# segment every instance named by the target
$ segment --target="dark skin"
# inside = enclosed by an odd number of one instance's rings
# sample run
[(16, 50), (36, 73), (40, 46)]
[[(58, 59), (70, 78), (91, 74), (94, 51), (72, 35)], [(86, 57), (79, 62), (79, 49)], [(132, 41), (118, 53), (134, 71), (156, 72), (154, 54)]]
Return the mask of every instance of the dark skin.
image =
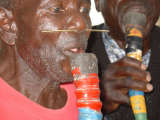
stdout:
[[(27, 97), (31, 100), (45, 107), (53, 109), (57, 109), (61, 108), (66, 104), (67, 100), (67, 95), (64, 89), (60, 88), (60, 84), (64, 84), (73, 81), (70, 65), (69, 56), (73, 54), (77, 54), (85, 51), (89, 34), (90, 33), (85, 31), (85, 29), (90, 28), (89, 10), (90, 8), (90, 0), (25, 0), (22, 2), (15, 0), (15, 6), (18, 6), (12, 10), (6, 9), (2, 7), (0, 9), (0, 35), (1, 42), (0, 65), (0, 76), (12, 87)], [(68, 29), (66, 30), (74, 29), (80, 32), (60, 32), (44, 33), (41, 31), (48, 30), (56, 30), (59, 29)]]
[[(101, 83), (102, 87), (102, 93), (103, 107), (106, 112), (111, 112), (115, 110), (119, 107), (120, 104), (130, 104), (129, 100), (128, 91), (129, 89), (140, 90), (146, 92), (150, 92), (153, 90), (153, 86), (150, 84), (151, 78), (151, 77), (150, 73), (146, 71), (147, 67), (145, 66), (140, 62), (134, 59), (130, 58), (126, 56), (122, 59), (118, 61), (115, 63), (108, 65), (106, 70), (102, 72), (102, 79)], [(104, 0), (95, 0), (97, 9), (102, 12), (102, 13), (104, 17), (105, 21), (109, 27), (110, 31), (110, 35), (114, 38), (121, 48), (125, 48), (125, 36), (122, 24), (121, 23), (121, 19), (126, 12), (127, 11), (135, 11), (142, 12), (147, 18), (147, 22), (143, 32), (144, 32), (143, 37), (144, 37), (143, 48), (143, 53), (146, 53), (150, 47), (149, 44), (150, 40), (148, 38), (153, 25), (155, 24), (159, 16), (160, 5), (160, 1), (158, 0)]]

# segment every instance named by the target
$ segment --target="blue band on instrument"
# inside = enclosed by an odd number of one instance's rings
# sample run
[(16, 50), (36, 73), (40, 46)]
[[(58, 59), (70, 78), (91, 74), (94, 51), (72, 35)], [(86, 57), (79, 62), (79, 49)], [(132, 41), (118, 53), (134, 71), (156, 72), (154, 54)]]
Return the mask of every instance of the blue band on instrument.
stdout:
[(94, 110), (87, 108), (79, 108), (79, 120), (102, 120), (102, 113), (100, 112), (98, 112)]
[(133, 90), (129, 90), (129, 96), (133, 96), (140, 95), (144, 96), (144, 92), (140, 91)]

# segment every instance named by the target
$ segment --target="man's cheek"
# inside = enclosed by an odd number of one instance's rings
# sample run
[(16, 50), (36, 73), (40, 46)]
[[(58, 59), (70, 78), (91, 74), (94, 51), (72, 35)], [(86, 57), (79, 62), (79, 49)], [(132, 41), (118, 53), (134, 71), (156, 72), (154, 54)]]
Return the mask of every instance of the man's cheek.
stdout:
[(42, 18), (36, 19), (39, 20), (40, 19), (40, 21), (38, 21), (38, 26), (39, 30), (42, 31), (53, 31), (59, 29), (60, 29), (61, 25), (62, 25), (60, 21), (58, 22), (57, 20), (49, 18), (50, 17), (46, 17)]

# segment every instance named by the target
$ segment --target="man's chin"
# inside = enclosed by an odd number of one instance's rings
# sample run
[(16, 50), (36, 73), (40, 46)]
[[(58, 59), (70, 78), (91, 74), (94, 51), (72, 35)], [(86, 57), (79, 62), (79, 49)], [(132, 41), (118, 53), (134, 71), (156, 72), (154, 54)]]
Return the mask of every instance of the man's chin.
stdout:
[(65, 72), (60, 73), (52, 74), (53, 75), (49, 78), (52, 80), (57, 81), (57, 82), (62, 84), (67, 83), (72, 83), (73, 82), (73, 78), (72, 74), (69, 74)]
[(66, 83), (72, 83), (73, 81), (73, 76), (69, 75), (60, 79), (59, 80), (61, 84)]

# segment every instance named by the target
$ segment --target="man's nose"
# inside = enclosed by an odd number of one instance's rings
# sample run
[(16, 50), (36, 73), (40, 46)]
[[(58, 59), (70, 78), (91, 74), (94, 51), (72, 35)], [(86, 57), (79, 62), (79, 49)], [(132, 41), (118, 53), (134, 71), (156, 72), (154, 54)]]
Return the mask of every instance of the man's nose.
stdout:
[(87, 18), (86, 18), (79, 13), (72, 13), (74, 14), (70, 16), (67, 20), (67, 26), (68, 24), (67, 28), (68, 27), (67, 29), (73, 30), (72, 29), (74, 30), (83, 31), (88, 28), (88, 25)]

